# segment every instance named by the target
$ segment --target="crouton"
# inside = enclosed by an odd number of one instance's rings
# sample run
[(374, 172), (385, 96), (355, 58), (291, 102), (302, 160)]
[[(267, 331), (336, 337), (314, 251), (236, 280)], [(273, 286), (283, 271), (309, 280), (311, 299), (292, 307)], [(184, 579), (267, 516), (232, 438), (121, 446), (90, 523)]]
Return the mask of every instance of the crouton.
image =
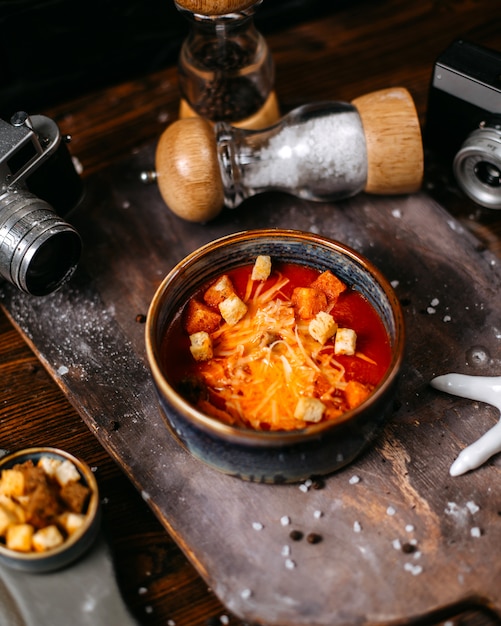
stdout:
[(32, 535), (31, 542), (32, 548), (37, 552), (43, 552), (57, 547), (64, 542), (64, 538), (56, 525), (49, 525), (39, 530)]
[(247, 311), (247, 305), (235, 294), (228, 297), (219, 304), (219, 309), (223, 318), (226, 322), (228, 324), (232, 326), (238, 323), (243, 318)]
[(61, 488), (60, 495), (60, 499), (68, 508), (71, 512), (80, 513), (84, 512), (90, 493), (90, 489), (86, 486), (79, 482), (71, 481)]
[(197, 361), (206, 361), (211, 359), (213, 355), (213, 349), (211, 337), (206, 331), (200, 331), (190, 335), (190, 351), (193, 357)]
[(350, 409), (354, 408), (362, 403), (370, 394), (371, 390), (365, 385), (357, 381), (349, 381), (346, 386), (344, 393), (347, 402)]
[(0, 480), (0, 493), (9, 496), (17, 497), (23, 495), (25, 490), (25, 478), (24, 473), (16, 469), (3, 469)]
[(348, 355), (350, 356), (355, 354), (357, 336), (355, 331), (351, 329), (347, 328), (338, 328), (336, 334), (334, 346), (334, 353), (337, 355)]
[(318, 398), (308, 397), (300, 397), (297, 403), (294, 414), (294, 418), (309, 422), (319, 422), (322, 418), (326, 406)]
[(309, 319), (313, 318), (321, 311), (327, 309), (327, 297), (324, 292), (314, 288), (308, 287), (299, 287), (294, 289), (291, 297), (291, 301), (298, 317), (302, 319)]
[(76, 467), (72, 462), (68, 460), (64, 460), (56, 469), (55, 473), (55, 477), (60, 486), (63, 487), (70, 482), (75, 482), (80, 480), (80, 475)]
[(13, 524), (8, 527), (6, 534), (6, 547), (9, 549), (21, 552), (30, 552), (32, 548), (32, 537), (34, 533), (34, 529), (32, 525), (24, 523), (26, 524)]
[(0, 536), (5, 536), (7, 531), (10, 526), (20, 522), (19, 521), (15, 513), (11, 510), (4, 506), (0, 504)]
[(43, 470), (47, 476), (53, 477), (55, 474), (57, 469), (61, 463), (61, 460), (46, 456), (41, 456), (36, 466)]
[(256, 259), (252, 272), (251, 277), (252, 281), (264, 281), (270, 276), (271, 270), (271, 257), (266, 255), (259, 255)]
[(318, 276), (317, 279), (309, 286), (324, 292), (329, 303), (335, 302), (341, 293), (347, 289), (347, 285), (331, 272), (328, 270)]
[(323, 345), (325, 344), (327, 340), (335, 335), (337, 328), (337, 324), (331, 314), (321, 311), (310, 321), (308, 328), (310, 334), (315, 340)]
[(65, 512), (58, 517), (57, 522), (65, 532), (69, 535), (71, 535), (82, 527), (86, 519), (85, 515), (71, 512)]
[(230, 296), (235, 295), (235, 291), (232, 282), (228, 275), (222, 275), (204, 294), (203, 299), (209, 306), (216, 307), (222, 302)]
[(21, 523), (26, 522), (26, 514), (25, 510), (21, 504), (16, 500), (4, 495), (0, 495), (0, 507), (7, 511), (14, 516), (16, 522)]
[(207, 305), (195, 299), (191, 299), (188, 304), (184, 316), (184, 327), (189, 335), (202, 331), (210, 333), (217, 329), (222, 319), (218, 311), (213, 310)]

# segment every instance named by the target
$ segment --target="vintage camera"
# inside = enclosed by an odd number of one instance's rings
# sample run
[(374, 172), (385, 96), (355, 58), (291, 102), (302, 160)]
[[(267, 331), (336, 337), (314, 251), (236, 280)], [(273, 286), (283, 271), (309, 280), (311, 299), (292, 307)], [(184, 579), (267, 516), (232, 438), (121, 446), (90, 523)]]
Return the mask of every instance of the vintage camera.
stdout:
[(434, 153), (451, 163), (454, 176), (459, 186), (474, 202), (491, 209), (501, 209), (501, 55), (494, 51), (463, 40), (457, 40), (436, 60), (430, 86), (426, 124), (424, 133), (425, 145)]
[(0, 119), (0, 277), (12, 283), (21, 290), (32, 295), (41, 296), (55, 291), (73, 274), (80, 257), (82, 246), (81, 239), (74, 227), (64, 221), (61, 217), (77, 204), (82, 194), (82, 184), (56, 122), (45, 116), (39, 115), (28, 116), (25, 112), (16, 112), (8, 123)]

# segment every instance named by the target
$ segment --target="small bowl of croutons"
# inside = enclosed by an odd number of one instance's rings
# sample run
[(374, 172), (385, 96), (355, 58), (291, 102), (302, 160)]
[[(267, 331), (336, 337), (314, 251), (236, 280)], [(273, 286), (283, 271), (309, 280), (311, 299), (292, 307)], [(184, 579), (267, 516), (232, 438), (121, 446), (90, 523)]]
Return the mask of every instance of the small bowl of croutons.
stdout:
[(36, 447), (5, 454), (0, 460), (0, 563), (15, 569), (36, 573), (44, 573), (64, 568), (84, 554), (95, 541), (100, 527), (100, 512), (98, 486), (93, 473), (86, 464), (65, 451), (49, 447)]
[(199, 248), (177, 264), (164, 279), (151, 302), (146, 323), (146, 353), (166, 426), (190, 453), (220, 471), (248, 480), (269, 483), (297, 482), (312, 476), (329, 474), (352, 462), (372, 441), (391, 412), (394, 392), (404, 353), (404, 325), (402, 309), (391, 285), (374, 265), (355, 250), (323, 236), (292, 230), (262, 229), (228, 235)]

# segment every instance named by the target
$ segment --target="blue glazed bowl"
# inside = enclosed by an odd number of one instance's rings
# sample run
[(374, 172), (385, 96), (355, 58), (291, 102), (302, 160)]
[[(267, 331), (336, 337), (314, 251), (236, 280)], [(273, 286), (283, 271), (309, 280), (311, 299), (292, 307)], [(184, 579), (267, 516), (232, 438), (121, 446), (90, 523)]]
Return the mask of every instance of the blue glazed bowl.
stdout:
[[(195, 457), (220, 471), (246, 480), (267, 483), (285, 483), (301, 481), (309, 477), (328, 474), (352, 462), (374, 438), (390, 414), (398, 374), (402, 364), (404, 348), (404, 323), (401, 307), (391, 286), (385, 278), (370, 262), (355, 251), (340, 243), (315, 234), (291, 230), (265, 229), (247, 231), (227, 236), (209, 243), (195, 251), (175, 266), (162, 282), (151, 302), (146, 323), (146, 351), (162, 414), (166, 424), (185, 448)], [(329, 269), (348, 285), (356, 288), (370, 301), (383, 321), (391, 342), (392, 358), (386, 375), (368, 399), (335, 422), (323, 422), (295, 431), (257, 431), (230, 426), (202, 413), (187, 402), (172, 386), (162, 370), (160, 352), (162, 338), (176, 313), (199, 288), (234, 267), (253, 263), (258, 255), (268, 255), (281, 261), (310, 266), (322, 271)]]
[(21, 464), (31, 459), (35, 465), (41, 457), (47, 457), (63, 461), (68, 460), (75, 466), (80, 475), (80, 482), (91, 490), (87, 506), (84, 524), (67, 538), (61, 546), (42, 552), (20, 552), (8, 549), (4, 544), (0, 542), (0, 563), (13, 569), (36, 574), (50, 572), (64, 568), (82, 556), (92, 545), (96, 539), (100, 528), (100, 508), (98, 486), (94, 475), (87, 465), (72, 455), (60, 449), (49, 447), (35, 447), (14, 452), (8, 453), (0, 459), (0, 472), (5, 469), (10, 469), (17, 464)]

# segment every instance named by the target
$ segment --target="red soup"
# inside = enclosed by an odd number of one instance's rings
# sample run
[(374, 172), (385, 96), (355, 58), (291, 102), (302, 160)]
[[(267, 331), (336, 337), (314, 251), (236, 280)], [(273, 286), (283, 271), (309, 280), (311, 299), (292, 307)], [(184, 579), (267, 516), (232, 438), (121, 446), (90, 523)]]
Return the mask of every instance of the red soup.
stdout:
[(198, 291), (177, 315), (166, 332), (162, 346), (162, 365), (167, 378), (182, 396), (204, 413), (231, 425), (261, 430), (285, 430), (300, 429), (321, 421), (335, 420), (364, 401), (379, 383), (389, 366), (391, 358), (390, 342), (382, 321), (370, 303), (356, 290), (346, 285), (333, 274), (294, 264), (273, 262), (269, 257), (261, 256), (254, 264), (231, 270)]

